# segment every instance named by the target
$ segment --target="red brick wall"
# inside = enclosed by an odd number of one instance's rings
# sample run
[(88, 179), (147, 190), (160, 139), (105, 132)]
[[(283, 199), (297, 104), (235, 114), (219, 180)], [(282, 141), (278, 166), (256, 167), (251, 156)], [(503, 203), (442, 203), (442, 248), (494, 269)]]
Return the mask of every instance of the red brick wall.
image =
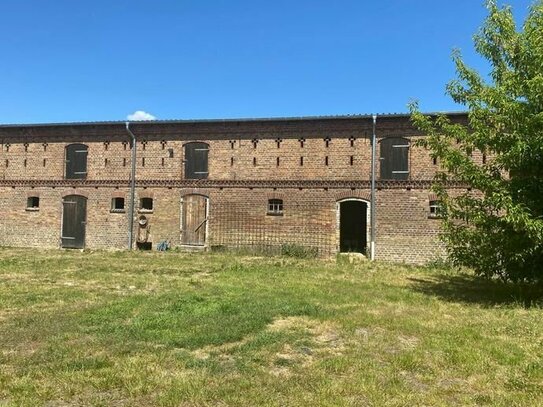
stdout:
[[(318, 248), (322, 254), (333, 255), (338, 249), (338, 223), (336, 203), (340, 197), (358, 196), (369, 200), (371, 118), (354, 119), (316, 120), (134, 124), (133, 130), (137, 135), (137, 206), (141, 196), (154, 198), (154, 211), (144, 214), (149, 220), (149, 239), (154, 244), (167, 239), (174, 245), (180, 245), (180, 217), (181, 197), (189, 191), (182, 185), (184, 166), (184, 144), (191, 141), (203, 141), (209, 144), (209, 180), (192, 183), (196, 191), (210, 197), (208, 245), (244, 245), (293, 243)], [(63, 196), (74, 193), (83, 194), (88, 197), (87, 207), (86, 248), (127, 248), (127, 239), (131, 148), (123, 123), (98, 125), (50, 126), (32, 128), (0, 127), (0, 246), (59, 247)], [(429, 218), (429, 182), (437, 169), (428, 152), (412, 144), (410, 151), (410, 182), (380, 184), (377, 196), (377, 257), (381, 259), (414, 262), (428, 261), (444, 253), (438, 241), (439, 221)], [(88, 173), (86, 181), (63, 181), (65, 145), (78, 142), (88, 145)], [(413, 144), (419, 136), (404, 116), (378, 119), (377, 137), (407, 137)], [(283, 198), (285, 207), (284, 216), (276, 217), (267, 215), (267, 200), (275, 195)], [(125, 196), (126, 212), (110, 212), (113, 196)], [(26, 211), (26, 198), (33, 194), (40, 195), (40, 210)], [(244, 181), (234, 189), (224, 182)], [(139, 230), (136, 222), (134, 230), (136, 238)], [(294, 181), (288, 187), (283, 181)], [(197, 186), (205, 182), (206, 189)]]

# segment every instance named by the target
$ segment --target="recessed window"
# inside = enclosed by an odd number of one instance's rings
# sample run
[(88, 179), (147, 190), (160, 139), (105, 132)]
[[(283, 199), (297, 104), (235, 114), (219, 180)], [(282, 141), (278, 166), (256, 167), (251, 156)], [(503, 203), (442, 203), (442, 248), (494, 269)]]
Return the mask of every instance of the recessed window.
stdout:
[(429, 208), (430, 212), (429, 217), (434, 218), (441, 218), (443, 215), (443, 208), (441, 202), (438, 200), (431, 200), (429, 204)]
[(32, 196), (27, 198), (27, 210), (39, 210), (40, 198), (36, 196)]
[(125, 199), (122, 197), (113, 197), (111, 203), (111, 212), (124, 212), (125, 208)]
[(283, 200), (281, 199), (269, 199), (268, 202), (268, 209), (267, 214), (270, 215), (283, 215)]
[(154, 207), (153, 202), (153, 198), (141, 198), (140, 201), (140, 211), (145, 212), (149, 212), (153, 211)]

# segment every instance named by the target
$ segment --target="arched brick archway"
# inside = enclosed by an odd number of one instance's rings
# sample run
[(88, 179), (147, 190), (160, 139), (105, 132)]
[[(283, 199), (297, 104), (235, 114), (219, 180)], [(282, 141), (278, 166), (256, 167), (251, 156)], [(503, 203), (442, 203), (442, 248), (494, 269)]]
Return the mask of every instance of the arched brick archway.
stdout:
[(357, 252), (365, 255), (369, 254), (371, 232), (370, 219), (370, 195), (365, 193), (353, 194), (349, 194), (339, 195), (340, 198), (336, 201), (336, 228), (337, 248), (338, 252)]

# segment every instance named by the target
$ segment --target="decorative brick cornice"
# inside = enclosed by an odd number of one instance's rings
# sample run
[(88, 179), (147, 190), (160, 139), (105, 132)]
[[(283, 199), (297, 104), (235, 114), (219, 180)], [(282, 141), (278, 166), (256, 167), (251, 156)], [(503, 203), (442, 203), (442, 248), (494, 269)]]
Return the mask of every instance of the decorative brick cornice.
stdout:
[[(318, 188), (341, 189), (370, 189), (370, 180), (213, 180), (209, 179), (203, 180), (176, 180), (165, 179), (161, 180), (136, 180), (136, 187), (163, 188), (184, 188), (191, 189), (214, 188), (299, 188), (313, 189)], [(17, 180), (0, 180), (0, 187), (70, 187), (74, 188), (93, 187), (129, 187), (129, 180), (39, 180), (19, 179)], [(411, 180), (403, 181), (383, 180), (375, 182), (377, 189), (430, 189), (433, 184), (433, 180)], [(451, 189), (464, 189), (469, 187), (466, 183), (450, 181), (446, 186)]]

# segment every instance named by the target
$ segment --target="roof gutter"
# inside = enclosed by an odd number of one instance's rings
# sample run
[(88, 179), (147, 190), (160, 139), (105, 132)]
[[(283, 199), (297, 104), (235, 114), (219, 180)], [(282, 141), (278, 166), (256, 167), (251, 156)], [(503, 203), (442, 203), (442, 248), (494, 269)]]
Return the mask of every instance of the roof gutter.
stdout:
[(129, 223), (128, 236), (128, 249), (131, 250), (133, 249), (133, 236), (134, 220), (135, 198), (135, 187), (136, 165), (136, 137), (130, 129), (130, 123), (128, 120), (126, 123), (126, 130), (131, 138), (131, 164), (130, 187), (129, 217), (128, 219)]

